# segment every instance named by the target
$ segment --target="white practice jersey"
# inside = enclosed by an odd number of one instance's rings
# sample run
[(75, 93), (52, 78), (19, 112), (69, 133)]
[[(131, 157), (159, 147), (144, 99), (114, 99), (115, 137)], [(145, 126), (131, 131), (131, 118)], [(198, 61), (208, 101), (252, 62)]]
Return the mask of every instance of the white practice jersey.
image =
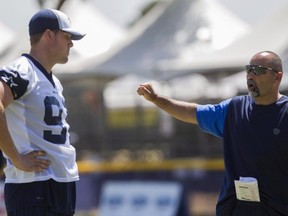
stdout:
[(47, 154), (46, 158), (50, 160), (51, 164), (48, 169), (42, 172), (25, 172), (15, 168), (9, 159), (4, 155), (7, 159), (7, 166), (4, 170), (7, 183), (22, 183), (47, 180), (51, 178), (59, 182), (68, 182), (75, 181), (79, 179), (76, 161), (76, 156), (74, 147), (70, 145), (69, 134), (69, 126), (66, 121), (67, 111), (62, 93), (63, 89), (61, 84), (57, 78), (52, 74), (48, 74), (42, 65), (41, 65), (29, 55), (25, 54), (14, 61), (0, 69), (0, 80), (6, 83), (11, 89), (14, 96), (14, 100), (5, 110), (7, 120), (10, 133), (17, 148), (20, 153), (27, 153), (34, 150), (44, 150)]

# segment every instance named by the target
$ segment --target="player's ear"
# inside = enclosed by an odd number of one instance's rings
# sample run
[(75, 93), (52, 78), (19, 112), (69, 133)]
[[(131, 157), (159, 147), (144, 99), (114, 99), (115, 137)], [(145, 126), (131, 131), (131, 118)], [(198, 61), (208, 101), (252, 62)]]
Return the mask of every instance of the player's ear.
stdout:
[(46, 29), (44, 33), (43, 34), (44, 37), (48, 40), (54, 39), (55, 37), (56, 32), (53, 31), (49, 29)]

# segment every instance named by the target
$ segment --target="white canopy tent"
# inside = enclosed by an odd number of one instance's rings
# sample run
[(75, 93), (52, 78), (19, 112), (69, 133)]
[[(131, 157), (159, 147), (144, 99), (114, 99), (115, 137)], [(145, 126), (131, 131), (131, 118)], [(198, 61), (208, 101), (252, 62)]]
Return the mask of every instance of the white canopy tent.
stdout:
[[(127, 74), (107, 83), (103, 91), (103, 95), (105, 106), (108, 108), (123, 108), (141, 106), (154, 106), (153, 104), (142, 99), (136, 92), (136, 90), (141, 83), (149, 82), (153, 84), (154, 89), (157, 91), (161, 91), (162, 94), (168, 95), (174, 98), (185, 100), (205, 98), (209, 96), (210, 98), (217, 97), (214, 95), (219, 93), (218, 92), (209, 88), (211, 84), (203, 75), (197, 74), (192, 74), (188, 76), (176, 78), (167, 82), (161, 82), (154, 80), (149, 79), (149, 78), (132, 74)], [(183, 86), (191, 86), (188, 88), (183, 88)]]
[(215, 71), (230, 68), (234, 68), (240, 70), (244, 67), (245, 64), (249, 63), (251, 57), (259, 51), (270, 50), (275, 52), (280, 55), (284, 54), (288, 47), (288, 30), (286, 21), (288, 18), (288, 5), (279, 11), (278, 11), (271, 17), (265, 21), (263, 21), (261, 25), (253, 26), (250, 32), (246, 34), (225, 48), (210, 54), (202, 55), (198, 55), (188, 60), (183, 58), (176, 58), (173, 60), (159, 62), (157, 66), (158, 70), (168, 73), (173, 73), (177, 72), (179, 74), (203, 72), (212, 70)]
[(247, 32), (249, 27), (246, 23), (245, 24), (217, 1), (201, 0), (175, 0), (168, 2), (166, 1), (159, 4), (156, 8), (140, 21), (136, 27), (129, 32), (129, 36), (121, 43), (116, 46), (110, 51), (104, 55), (90, 58), (63, 70), (60, 72), (98, 74), (120, 76), (125, 74), (132, 73), (149, 76), (153, 76), (157, 75), (157, 66), (159, 61), (163, 60), (168, 61), (172, 59), (179, 58), (179, 56), (192, 56), (201, 54), (205, 55), (228, 45)]
[(244, 71), (243, 73), (244, 65), (248, 64), (253, 55), (260, 51), (269, 50), (276, 52), (282, 58), (284, 70), (284, 74), (280, 88), (281, 91), (287, 91), (288, 87), (288, 77), (287, 73), (288, 65), (288, 30), (286, 27), (288, 5), (282, 8), (266, 20), (260, 25), (254, 26), (249, 33), (246, 34), (225, 48), (210, 54), (195, 56), (189, 60), (180, 57), (173, 60), (166, 61), (164, 60), (159, 62), (157, 66), (159, 73), (167, 74), (176, 74), (184, 79), (189, 77), (188, 74), (194, 74), (198, 73), (205, 74), (207, 71), (213, 74), (225, 71), (234, 71), (234, 73), (226, 77), (222, 77), (210, 83), (209, 89), (207, 89), (207, 95), (218, 95), (218, 98), (225, 99), (247, 91), (247, 86)]
[(66, 70), (66, 68), (73, 68), (75, 64), (93, 56), (97, 57), (98, 56), (108, 51), (117, 43), (123, 39), (126, 34), (126, 30), (120, 27), (115, 24), (101, 13), (96, 7), (92, 1), (73, 0), (67, 2), (62, 9), (70, 18), (74, 27), (81, 30), (86, 33), (85, 37), (79, 41), (74, 41), (74, 46), (71, 50), (78, 55), (72, 56), (68, 63), (64, 65), (55, 65), (55, 72), (59, 71)]
[(29, 44), (28, 29), (27, 31), (20, 33), (19, 32), (17, 37), (13, 37), (13, 39), (7, 47), (7, 49), (2, 53), (2, 57), (0, 59), (0, 64), (1, 66), (4, 65), (13, 60), (19, 56), (23, 53), (25, 53), (29, 52)]
[[(17, 2), (15, 0), (10, 2), (17, 4), (17, 7), (25, 7), (23, 11), (23, 13), (18, 14), (11, 14), (11, 16), (14, 16), (13, 19), (17, 19), (17, 26), (15, 25), (13, 29), (15, 30), (10, 35), (10, 39), (7, 43), (6, 49), (1, 51), (0, 49), (0, 66), (2, 66), (7, 63), (14, 59), (20, 55), (24, 52), (28, 52), (29, 50), (28, 24), (30, 17), (39, 10), (39, 6), (37, 2), (34, 0), (26, 0), (23, 4), (19, 2), (15, 3)], [(13, 13), (14, 10), (11, 10), (11, 13)], [(25, 10), (26, 7), (30, 9)], [(31, 13), (31, 15), (28, 14)]]
[(96, 56), (107, 51), (117, 42), (122, 39), (125, 35), (126, 30), (117, 25), (105, 16), (97, 9), (95, 5), (92, 1), (74, 0), (70, 0), (63, 6), (62, 10), (71, 17), (73, 28), (80, 29), (87, 34), (79, 43), (74, 43), (74, 47), (81, 56), (86, 58), (87, 57)]
[(14, 32), (0, 21), (1, 40), (0, 47), (0, 57), (1, 55), (1, 54), (8, 46), (12, 41), (14, 37)]
[[(99, 12), (95, 6), (91, 1), (71, 0), (66, 2), (61, 10), (67, 14), (71, 20), (72, 25), (86, 33), (86, 35), (82, 40), (78, 41), (74, 41), (74, 46), (71, 50), (70, 55), (70, 59), (68, 63), (64, 67), (68, 65), (72, 64), (90, 56), (96, 56), (110, 49), (117, 41), (122, 39), (125, 34), (125, 30), (117, 26), (111, 21)], [(1, 65), (6, 63), (10, 61), (25, 52), (29, 52), (30, 47), (29, 43), (28, 26), (27, 22), (27, 29), (23, 32), (18, 33), (19, 36), (12, 41), (9, 48), (7, 52), (0, 61)], [(62, 65), (56, 65), (55, 70), (63, 67)]]
[(117, 108), (123, 108), (141, 106), (153, 106), (153, 105), (145, 100), (141, 99), (136, 92), (137, 86), (138, 88), (139, 83), (149, 82), (153, 83), (153, 84), (157, 89), (162, 88), (162, 85), (154, 80), (150, 80), (144, 77), (133, 75), (135, 74), (128, 74), (126, 75), (118, 78), (108, 83), (105, 87), (103, 93), (104, 102), (106, 107), (110, 109)]
[[(136, 94), (136, 90), (139, 84), (150, 80), (145, 77), (152, 77), (160, 74), (153, 74), (155, 66), (159, 60), (191, 55), (198, 53), (209, 53), (226, 46), (247, 30), (247, 26), (238, 20), (228, 11), (216, 2), (202, 1), (194, 1), (178, 0), (166, 5), (160, 5), (147, 17), (141, 22), (128, 38), (126, 42), (110, 55), (107, 59), (98, 65), (91, 59), (87, 67), (80, 69), (80, 73), (91, 71), (91, 74), (112, 74), (120, 77), (108, 83), (105, 87), (103, 93), (104, 100), (107, 108), (135, 107), (141, 105), (142, 99)], [(186, 100), (213, 97), (217, 97), (219, 88), (212, 90), (210, 81), (202, 75), (198, 74), (192, 74), (187, 77), (180, 77), (167, 81), (169, 82), (156, 83), (156, 88), (161, 88), (161, 92), (176, 98)], [(183, 88), (183, 86), (189, 86), (189, 88)], [(223, 32), (227, 33), (223, 37)]]

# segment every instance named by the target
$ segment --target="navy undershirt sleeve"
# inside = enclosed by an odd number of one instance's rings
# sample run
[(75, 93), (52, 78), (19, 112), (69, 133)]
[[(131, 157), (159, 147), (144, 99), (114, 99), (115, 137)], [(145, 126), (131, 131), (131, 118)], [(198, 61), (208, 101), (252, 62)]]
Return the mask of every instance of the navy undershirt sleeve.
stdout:
[(18, 71), (11, 70), (7, 69), (6, 70), (2, 69), (0, 69), (0, 81), (2, 81), (6, 83), (10, 88), (13, 94), (14, 99), (20, 98), (26, 91), (29, 83), (29, 81), (21, 77)]

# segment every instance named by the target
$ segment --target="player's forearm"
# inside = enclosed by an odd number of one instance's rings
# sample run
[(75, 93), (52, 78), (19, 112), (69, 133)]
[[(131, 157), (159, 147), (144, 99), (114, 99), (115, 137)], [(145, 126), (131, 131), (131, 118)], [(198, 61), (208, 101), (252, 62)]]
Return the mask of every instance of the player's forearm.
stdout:
[(1, 102), (0, 105), (0, 149), (8, 156), (11, 161), (16, 161), (16, 163), (19, 159), (19, 153), (14, 144), (8, 129), (4, 108)]
[(197, 104), (195, 103), (191, 103), (180, 101), (163, 96), (156, 95), (158, 96), (150, 102), (152, 102), (153, 103), (161, 109), (168, 113), (175, 118), (182, 121), (190, 123), (197, 124), (196, 113), (197, 108)]

